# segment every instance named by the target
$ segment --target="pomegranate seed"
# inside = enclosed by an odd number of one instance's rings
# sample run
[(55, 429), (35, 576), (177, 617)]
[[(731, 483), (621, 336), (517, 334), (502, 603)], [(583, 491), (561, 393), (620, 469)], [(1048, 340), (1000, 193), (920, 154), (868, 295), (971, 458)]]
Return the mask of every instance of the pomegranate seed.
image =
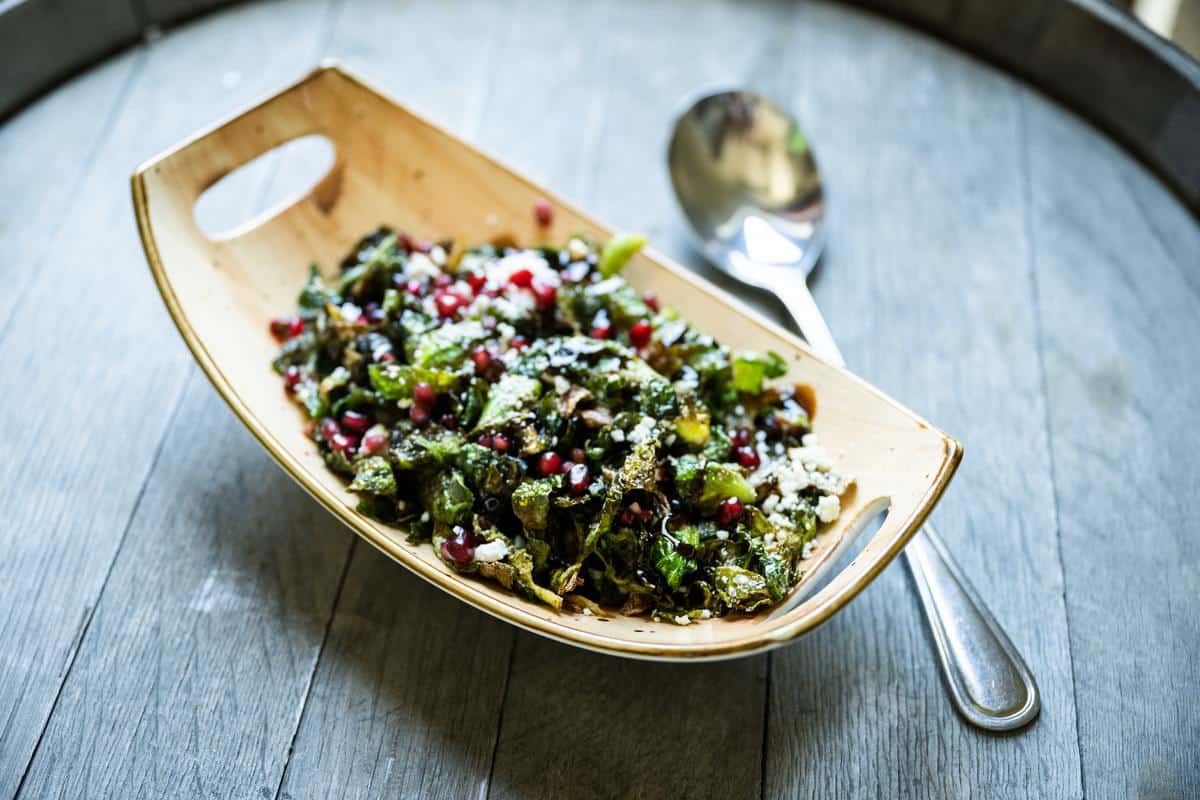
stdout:
[(740, 519), (744, 512), (744, 507), (742, 501), (736, 497), (728, 497), (719, 504), (716, 515), (718, 524), (722, 526), (729, 526), (735, 523)]
[(421, 297), (424, 293), (421, 282), (417, 280), (409, 280), (404, 285), (404, 290), (410, 295), (416, 297)]
[(499, 452), (506, 452), (510, 446), (510, 441), (508, 437), (500, 432), (492, 436), (492, 448)]
[(338, 433), (329, 441), (331, 448), (348, 456), (353, 455), (358, 445), (358, 438), (344, 433)]
[(646, 291), (643, 296), (643, 301), (646, 306), (656, 313), (660, 311), (660, 304), (658, 296), (652, 291)]
[(570, 491), (576, 495), (580, 495), (586, 492), (591, 482), (591, 476), (590, 471), (586, 464), (575, 464), (571, 469), (567, 476), (567, 484)]
[(453, 429), (457, 427), (458, 420), (456, 415), (452, 413), (445, 413), (440, 419), (441, 424), (448, 429)]
[(299, 367), (294, 365), (289, 365), (283, 373), (285, 390), (290, 393), (294, 392), (302, 377), (302, 373)]
[(549, 476), (558, 472), (562, 468), (563, 459), (557, 453), (551, 452), (546, 452), (541, 455), (538, 465), (539, 471), (543, 476)]
[(583, 448), (577, 448), (572, 448), (570, 455), (572, 461), (582, 464), (586, 462), (587, 457)]
[(477, 444), (490, 449), (492, 447), (493, 441), (492, 436), (486, 434), (482, 434), (476, 440)]
[(519, 287), (526, 288), (531, 285), (533, 278), (532, 272), (528, 269), (519, 269), (510, 274), (509, 281), (513, 285)]
[(467, 275), (466, 281), (474, 293), (478, 293), (485, 286), (487, 281), (486, 277), (482, 272), (474, 271)]
[(538, 284), (533, 285), (533, 291), (537, 308), (543, 311), (549, 310), (555, 307), (557, 292), (556, 287), (550, 285)]
[(594, 324), (590, 334), (592, 338), (605, 340), (611, 338), (612, 333), (612, 329), (610, 324), (606, 322)]
[(439, 316), (444, 318), (453, 316), (464, 303), (462, 298), (458, 295), (448, 291), (446, 291), (436, 296), (435, 302)]
[(636, 348), (644, 347), (651, 339), (652, 329), (649, 323), (643, 320), (636, 323), (629, 329), (629, 338), (632, 345)]
[(269, 326), (270, 331), (275, 338), (282, 341), (292, 338), (300, 334), (304, 331), (304, 322), (298, 316), (292, 315), (272, 319)]
[(751, 435), (749, 430), (744, 428), (736, 430), (731, 439), (731, 440), (735, 447), (743, 447), (749, 445), (751, 441)]
[(409, 417), (412, 422), (419, 427), (423, 426), (429, 422), (431, 416), (430, 412), (427, 408), (414, 404), (409, 410)]
[(320, 430), (321, 436), (324, 441), (328, 442), (341, 433), (341, 428), (335, 419), (326, 417), (320, 422)]
[(415, 404), (428, 410), (434, 406), (437, 400), (437, 393), (434, 387), (430, 383), (422, 381), (414, 385), (412, 392), (413, 400)]
[(621, 511), (619, 515), (618, 520), (621, 525), (628, 526), (632, 525), (634, 521), (634, 514), (630, 509), (626, 508)]
[(471, 357), (473, 363), (478, 374), (484, 373), (492, 363), (492, 354), (484, 347), (480, 346), (472, 352)]
[(735, 454), (740, 466), (750, 469), (756, 469), (760, 464), (760, 457), (756, 451), (751, 447), (747, 446), (738, 447)]
[(415, 246), (414, 241), (408, 233), (402, 231), (396, 234), (397, 238), (397, 242), (401, 247), (407, 251), (412, 252)]
[(441, 272), (434, 280), (434, 287), (443, 289), (448, 288), (453, 285), (454, 279), (449, 275)]
[(352, 410), (347, 410), (342, 416), (341, 422), (344, 428), (348, 429), (353, 432), (361, 433), (366, 431), (372, 424), (368, 416)]
[(305, 424), (303, 431), (306, 438), (310, 439), (314, 439), (315, 431), (316, 433), (317, 424), (315, 420), (308, 420)]
[(363, 451), (369, 454), (375, 454), (381, 452), (386, 448), (389, 441), (389, 437), (386, 429), (381, 426), (376, 426), (367, 432), (363, 437), (361, 445)]
[(434, 243), (428, 240), (423, 240), (413, 245), (413, 250), (420, 253), (427, 254), (431, 252), (434, 246)]
[(511, 344), (512, 347), (518, 350), (523, 350), (529, 346), (529, 341), (525, 336), (517, 335), (512, 339)]
[(544, 198), (540, 198), (535, 202), (533, 210), (535, 218), (538, 224), (544, 227), (550, 225), (553, 220), (554, 210), (549, 201)]
[(381, 353), (376, 360), (380, 363), (391, 363), (396, 361), (396, 355), (391, 351), (386, 351)]
[(652, 520), (654, 516), (654, 512), (649, 509), (643, 509), (638, 515), (639, 520), (644, 524), (648, 523)]
[(443, 556), (448, 560), (459, 566), (464, 566), (474, 561), (475, 548), (472, 536), (461, 526), (455, 526), (452, 530), (452, 535), (442, 542), (441, 549)]

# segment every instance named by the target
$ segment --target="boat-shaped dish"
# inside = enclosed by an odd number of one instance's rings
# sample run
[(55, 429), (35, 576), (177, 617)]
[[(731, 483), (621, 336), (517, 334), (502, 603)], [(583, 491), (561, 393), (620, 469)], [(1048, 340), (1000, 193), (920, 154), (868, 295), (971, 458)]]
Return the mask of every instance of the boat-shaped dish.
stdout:
[[(233, 410), (276, 460), (307, 491), (366, 540), (421, 577), (479, 609), (531, 631), (567, 643), (622, 656), (658, 659), (707, 659), (747, 655), (786, 643), (820, 625), (861, 591), (901, 550), (938, 500), (962, 457), (960, 444), (862, 380), (817, 358), (794, 336), (652, 250), (640, 253), (624, 272), (635, 288), (652, 290), (702, 330), (734, 349), (775, 350), (791, 364), (787, 380), (811, 385), (817, 400), (814, 428), (841, 470), (857, 478), (837, 522), (824, 526), (803, 579), (781, 605), (755, 616), (733, 616), (681, 626), (642, 617), (591, 616), (539, 606), (488, 582), (456, 574), (442, 563), (428, 544), (409, 544), (405, 532), (356, 513), (356, 498), (324, 464), (313, 442), (305, 436), (302, 417), (269, 365), (278, 345), (267, 332), (270, 317), (291, 311), (310, 262), (331, 270), (363, 234), (384, 222), (419, 236), (473, 243), (508, 235), (520, 243), (559, 242), (580, 231), (604, 240), (612, 230), (417, 115), (336, 65), (325, 65), (275, 95), (189, 139), (138, 168), (132, 179), (136, 216), (149, 265), (172, 318), (202, 368)], [(197, 226), (194, 210), (199, 195), (233, 170), (281, 144), (312, 133), (326, 136), (336, 150), (332, 168), (303, 196), (228, 236), (210, 239)], [(812, 587), (868, 522), (886, 509), (885, 519), (854, 559), (813, 594)], [(530, 209), (540, 197), (550, 198), (557, 212), (549, 229), (538, 227)]]

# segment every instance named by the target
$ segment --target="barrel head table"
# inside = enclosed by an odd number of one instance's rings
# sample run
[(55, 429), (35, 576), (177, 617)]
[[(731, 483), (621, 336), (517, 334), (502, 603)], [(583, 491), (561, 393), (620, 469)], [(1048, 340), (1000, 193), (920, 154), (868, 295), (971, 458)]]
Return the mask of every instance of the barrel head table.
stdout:
[[(605, 4), (304, 0), (242, 4), (198, 18), (101, 62), (0, 123), (0, 358), (5, 382), (0, 397), (0, 798), (715, 797), (1200, 797), (1200, 547), (1195, 522), (1200, 506), (1200, 226), (1176, 195), (1106, 135), (1027, 85), (921, 32), (846, 5), (664, 1)], [(816, 296), (858, 372), (962, 440), (967, 457), (935, 517), (951, 548), (1038, 675), (1044, 707), (1034, 726), (1013, 736), (985, 735), (961, 723), (946, 698), (909, 577), (897, 563), (823, 629), (772, 655), (705, 665), (658, 665), (597, 656), (518, 632), (439, 593), (356, 539), (287, 478), (219, 400), (170, 324), (141, 255), (127, 183), (134, 166), (193, 131), (300, 76), (325, 56), (336, 56), (418, 110), (616, 225), (647, 232), (658, 247), (721, 283), (687, 247), (662, 163), (670, 116), (698, 88), (745, 83), (791, 107), (815, 142), (831, 197), (831, 245), (813, 280)], [(220, 206), (229, 219), (247, 218), (283, 195), (298, 173), (281, 155)], [(766, 297), (747, 298), (782, 319)]]

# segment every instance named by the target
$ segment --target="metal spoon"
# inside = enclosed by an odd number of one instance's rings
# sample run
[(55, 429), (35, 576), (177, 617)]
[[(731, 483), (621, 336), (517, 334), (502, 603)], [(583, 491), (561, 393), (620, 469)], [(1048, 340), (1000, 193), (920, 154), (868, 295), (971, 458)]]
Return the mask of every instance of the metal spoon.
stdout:
[[(704, 252), (717, 266), (741, 281), (774, 293), (788, 309), (812, 349), (829, 362), (844, 367), (844, 360), (805, 282), (824, 245), (824, 193), (811, 144), (791, 117), (760, 95), (745, 91), (727, 91), (701, 97), (676, 121), (669, 147), (669, 169), (676, 197)], [(1019, 729), (1037, 716), (1040, 706), (1035, 680), (1014, 646), (950, 556), (931, 524), (926, 524), (904, 550), (930, 626), (947, 687), (958, 710), (968, 722), (990, 731)]]

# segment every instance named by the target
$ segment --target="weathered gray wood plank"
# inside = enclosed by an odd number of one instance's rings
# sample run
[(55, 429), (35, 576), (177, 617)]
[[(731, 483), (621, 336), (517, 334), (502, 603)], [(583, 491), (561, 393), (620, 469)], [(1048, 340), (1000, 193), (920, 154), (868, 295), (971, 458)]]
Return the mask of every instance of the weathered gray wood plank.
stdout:
[(428, 585), (367, 545), (358, 543), (288, 765), (280, 796), (287, 799), (374, 797), (461, 798), (477, 796), (489, 773), (513, 638), (512, 629)]
[(1030, 97), (1025, 101), (1031, 194), (1029, 211), (1045, 359), (1049, 418), (1075, 670), (1084, 784), (1089, 798), (1200, 796), (1200, 714), (1194, 702), (1200, 658), (1200, 543), (1195, 534), (1200, 478), (1197, 377), (1200, 372), (1200, 227), (1152, 176), (1098, 134), (1066, 112)]
[[(464, 797), (478, 794), (487, 785), (513, 642), (513, 630), (428, 586), (368, 546), (359, 545), (315, 676), (310, 701), (301, 719), (280, 792), (280, 797)], [(342, 9), (329, 47), (352, 66), (360, 66), (399, 97), (469, 138), (479, 130), (494, 64), (496, 41), (504, 31), (498, 5), (400, 6), (393, 3), (353, 0)], [(399, 41), (423, 42), (423, 47), (395, 47)], [(454, 53), (454, 58), (430, 59), (430, 52)]]
[[(141, 160), (304, 69), (312, 58), (312, 49), (261, 47), (274, 33), (279, 4), (249, 6), (235, 23), (215, 17), (149, 48), (124, 108), (96, 155), (95, 163), (75, 193), (61, 229), (71, 234), (56, 236), (0, 339), (0, 361), (21, 375), (21, 391), (0, 395), (0, 416), (10, 427), (0, 442), (0, 477), (5, 487), (5, 525), (0, 530), (0, 635), (4, 643), (4, 678), (0, 688), (0, 797), (13, 795), (89, 622), (191, 362), (170, 324), (145, 268), (128, 195), (128, 175)], [(292, 5), (293, 36), (304, 37), (305, 8), (315, 25), (322, 4)], [(235, 86), (223, 77), (233, 69), (243, 77)], [(57, 121), (49, 118), (44, 136), (54, 138)], [(21, 252), (5, 258), (20, 263)]]
[(72, 231), (64, 229), (68, 210), (74, 203), (76, 193), (95, 160), (97, 146), (109, 134), (114, 117), (122, 106), (123, 95), (144, 54), (136, 50), (112, 60), (76, 78), (0, 127), (0, 185), (7, 189), (0, 194), (0, 252), (7, 254), (0, 267), (6, 291), (0, 294), (0, 332), (6, 328), (14, 309), (42, 267), (44, 258), (60, 232), (70, 235)]
[(814, 142), (830, 188), (833, 220), (830, 251), (813, 283), (852, 368), (962, 439), (967, 454), (952, 487), (933, 516), (954, 553), (1030, 663), (1043, 691), (1043, 715), (1032, 728), (1014, 737), (992, 738), (969, 728), (957, 718), (946, 696), (906, 570), (897, 562), (823, 631), (774, 655), (769, 716), (767, 796), (833, 797), (964, 797), (980, 788), (987, 797), (1025, 797), (1035, 785), (1038, 797), (1077, 797), (1081, 794), (1069, 654), (1035, 331), (1024, 215), (1017, 97), (1023, 90), (1013, 82), (916, 33), (848, 9), (806, 5), (792, 38), (804, 44), (800, 83), (792, 97)]
[(349, 553), (350, 534), (280, 471), (236, 419), (195, 368), (187, 390), (23, 786), (21, 797), (271, 797), (276, 789)]

